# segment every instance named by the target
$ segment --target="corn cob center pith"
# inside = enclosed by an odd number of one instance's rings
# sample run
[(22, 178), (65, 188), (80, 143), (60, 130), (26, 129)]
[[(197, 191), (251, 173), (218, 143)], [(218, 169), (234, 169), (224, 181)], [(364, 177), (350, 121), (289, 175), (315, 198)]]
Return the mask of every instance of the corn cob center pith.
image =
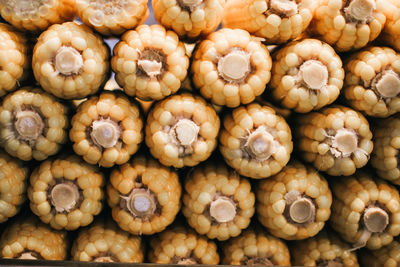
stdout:
[(384, 98), (393, 98), (397, 96), (400, 92), (400, 78), (399, 74), (395, 72), (390, 68), (389, 69), (382, 72), (375, 76), (375, 77), (372, 81), (371, 88)]
[(173, 142), (180, 146), (187, 147), (185, 148), (192, 146), (193, 143), (196, 142), (200, 128), (198, 125), (191, 120), (185, 118), (178, 120), (178, 121), (171, 129), (169, 133), (172, 138)]
[(16, 257), (18, 259), (36, 260), (42, 259), (43, 258), (39, 255), (40, 254), (34, 251), (30, 251), (26, 250), (23, 252), (22, 252), (20, 256)]
[(69, 212), (77, 208), (82, 201), (83, 197), (80, 192), (79, 188), (75, 182), (64, 179), (57, 179), (55, 184), (49, 188), (48, 193), (48, 197), (50, 202), (54, 208), (56, 212), (60, 213), (61, 212)]
[(242, 150), (247, 153), (248, 156), (259, 161), (264, 161), (269, 159), (276, 151), (279, 148), (280, 144), (275, 138), (273, 134), (274, 130), (268, 130), (266, 126), (262, 125), (255, 130), (251, 133), (249, 135), (245, 141), (243, 147), (242, 145)]
[(223, 78), (228, 82), (237, 83), (243, 83), (251, 71), (250, 58), (250, 54), (242, 49), (237, 48), (233, 48), (229, 53), (222, 57), (218, 61), (218, 71), (222, 78)]
[(81, 72), (83, 65), (83, 59), (81, 53), (76, 50), (75, 48), (67, 46), (63, 46), (59, 48), (59, 49), (56, 53), (55, 57), (54, 58), (54, 66), (56, 71), (63, 75), (67, 76), (79, 74)]
[(141, 75), (147, 76), (151, 78), (157, 77), (162, 74), (165, 70), (166, 69), (166, 65), (165, 63), (166, 57), (162, 51), (157, 49), (151, 48), (146, 48), (145, 50), (140, 53), (140, 56), (138, 60), (138, 74)]
[(376, 8), (376, 5), (374, 0), (352, 0), (344, 10), (345, 16), (348, 21), (359, 23), (363, 23), (361, 24), (368, 23), (372, 18), (373, 20), (373, 13)]
[(298, 191), (292, 190), (287, 193), (284, 197), (286, 204), (284, 214), (287, 220), (294, 223), (298, 224), (302, 224), (306, 225), (315, 221), (315, 217), (316, 209), (315, 205), (312, 200), (312, 199), (306, 196), (302, 196)]
[(14, 12), (20, 17), (28, 17), (32, 16), (37, 12), (45, 14), (47, 10), (47, 7), (52, 7), (51, 0), (49, 4), (48, 2), (50, 1), (42, 0), (7, 0), (9, 1), (5, 1), (7, 6), (5, 8), (10, 11), (10, 13)]
[(216, 222), (221, 223), (226, 223), (231, 221), (235, 218), (236, 214), (236, 204), (232, 199), (232, 198), (224, 196), (219, 196), (217, 195), (211, 203), (210, 206), (209, 211), (210, 215)]
[(130, 192), (128, 196), (121, 196), (121, 205), (128, 211), (136, 218), (140, 218), (146, 220), (146, 219), (150, 220), (156, 212), (159, 213), (160, 207), (158, 202), (154, 193), (150, 190), (146, 188), (135, 188)]
[(319, 90), (326, 86), (328, 83), (328, 79), (329, 75), (327, 67), (324, 64), (317, 60), (306, 60), (300, 67), (299, 76), (300, 74), (301, 79), (310, 89), (315, 90)]
[(294, 15), (298, 13), (298, 8), (297, 4), (295, 0), (270, 0), (270, 9), (267, 10), (266, 15), (275, 14), (277, 14), (283, 17), (289, 17)]
[(36, 111), (27, 109), (28, 110), (17, 111), (15, 115), (15, 120), (14, 124), (15, 130), (19, 137), (21, 139), (30, 143), (34, 142), (43, 132), (44, 127), (44, 123), (42, 118)]
[(203, 2), (203, 0), (178, 0), (177, 2), (182, 9), (187, 10), (191, 12), (193, 12), (196, 7), (200, 6)]
[(121, 136), (121, 129), (119, 125), (114, 121), (108, 118), (106, 119), (102, 119), (93, 121), (91, 128), (91, 131), (90, 136), (94, 144), (100, 147), (105, 148), (110, 148), (114, 147), (120, 138)]

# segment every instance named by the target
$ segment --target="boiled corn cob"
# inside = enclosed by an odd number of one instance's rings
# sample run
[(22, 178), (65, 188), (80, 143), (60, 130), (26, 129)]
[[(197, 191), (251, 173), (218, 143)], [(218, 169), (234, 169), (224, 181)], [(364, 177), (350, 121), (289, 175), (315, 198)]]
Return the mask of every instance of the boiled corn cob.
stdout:
[(99, 214), (102, 208), (102, 202), (104, 195), (103, 189), (104, 179), (103, 175), (97, 167), (89, 165), (76, 156), (70, 156), (52, 160), (48, 160), (44, 162), (34, 170), (30, 178), (30, 184), (28, 188), (28, 197), (30, 201), (30, 208), (42, 221), (48, 224), (53, 228), (59, 230), (59, 229), (74, 230), (80, 227), (89, 225), (93, 220), (93, 216)]
[(278, 51), (274, 56), (274, 61), (272, 69), (272, 76), (270, 85), (272, 98), (284, 107), (293, 109), (297, 112), (304, 113), (321, 108), (335, 101), (338, 97), (343, 84), (344, 76), (344, 72), (341, 60), (332, 47), (325, 43), (315, 39), (305, 39), (303, 40), (290, 43)]
[(390, 244), (379, 249), (371, 251), (371, 250), (364, 249), (359, 253), (360, 257), (360, 261), (364, 266), (373, 267), (398, 267), (400, 263), (400, 243), (397, 239), (393, 240)]
[(385, 47), (371, 47), (354, 54), (345, 66), (346, 74), (344, 89), (344, 96), (352, 107), (356, 109), (364, 112), (368, 115), (376, 117), (387, 117), (400, 111), (400, 54), (389, 48)]
[(6, 96), (0, 106), (0, 143), (5, 150), (11, 155), (25, 161), (33, 159), (41, 161), (52, 155), (56, 154), (67, 140), (67, 133), (66, 129), (68, 126), (67, 107), (50, 95), (37, 88), (29, 87), (25, 87)]
[(381, 180), (374, 177), (363, 171), (358, 171), (355, 176), (332, 179), (331, 189), (334, 195), (333, 199), (332, 212), (330, 220), (331, 225), (341, 236), (346, 241), (352, 243), (355, 248), (366, 247), (373, 250), (378, 249), (391, 243), (394, 237), (400, 235), (400, 199), (398, 190), (393, 186)]
[(143, 125), (139, 108), (137, 103), (129, 100), (122, 92), (103, 92), (98, 96), (94, 96), (80, 105), (71, 122), (72, 127), (69, 134), (75, 153), (82, 156), (85, 161), (91, 164), (97, 164), (104, 167), (111, 167), (115, 164), (121, 165), (125, 163), (129, 160), (130, 156), (136, 153), (143, 138)]
[(362, 114), (349, 108), (341, 106), (325, 107), (320, 111), (300, 116), (297, 120), (296, 135), (297, 141), (296, 143), (302, 157), (307, 162), (312, 163), (317, 170), (326, 172), (330, 175), (337, 176), (343, 175), (347, 176), (355, 173), (356, 169), (365, 166), (369, 160), (369, 156), (373, 149), (372, 136), (368, 122)]
[(220, 144), (219, 148), (226, 162), (243, 176), (260, 179), (261, 178), (266, 178), (277, 173), (288, 163), (293, 147), (291, 131), (289, 126), (283, 118), (275, 113), (274, 109), (267, 106), (262, 106), (256, 103), (236, 108), (224, 117), (223, 122), (224, 127), (221, 131), (219, 138)]
[(255, 196), (251, 190), (251, 186), (248, 180), (240, 176), (234, 171), (223, 164), (213, 164), (211, 160), (202, 165), (197, 166), (189, 173), (185, 182), (185, 192), (183, 198), (183, 206), (182, 211), (190, 226), (196, 230), (199, 234), (205, 235), (211, 239), (226, 240), (232, 237), (238, 236), (242, 230), (247, 228), (254, 213)]
[(164, 167), (155, 160), (150, 157), (142, 155), (135, 155), (135, 157), (128, 163), (117, 168), (111, 173), (110, 180), (107, 186), (107, 192), (108, 196), (107, 200), (109, 205), (112, 209), (112, 217), (122, 229), (136, 235), (149, 235), (163, 231), (169, 225), (173, 222), (180, 208), (181, 187), (179, 182), (177, 173), (171, 169)]
[(299, 37), (308, 27), (312, 19), (318, 1), (312, 0), (272, 0), (268, 1), (262, 0), (229, 0), (226, 5), (223, 20), (224, 27), (244, 29), (257, 36), (264, 38), (267, 43), (280, 44)]
[(196, 232), (189, 228), (179, 225), (165, 231), (150, 240), (150, 248), (148, 257), (151, 263), (166, 264), (180, 264), (184, 265), (199, 264), (217, 265), (219, 262), (219, 257), (216, 244), (212, 241), (203, 236), (198, 235)]
[(195, 86), (205, 98), (218, 105), (224, 105), (230, 107), (236, 107), (242, 104), (247, 104), (252, 102), (256, 96), (261, 95), (270, 79), (272, 62), (269, 52), (259, 39), (255, 38), (245, 31), (240, 29), (227, 29), (225, 28), (211, 34), (199, 44), (194, 54), (191, 70), (193, 77), (193, 82)]
[(45, 90), (60, 98), (67, 99), (77, 99), (84, 98), (97, 92), (103, 83), (105, 83), (108, 77), (109, 67), (109, 50), (100, 37), (94, 33), (89, 27), (72, 22), (65, 22), (67, 23), (53, 25), (47, 30), (41, 34), (34, 48), (32, 61), (33, 71), (36, 79)]
[(304, 165), (295, 161), (290, 163), (279, 173), (269, 179), (261, 181), (256, 193), (257, 201), (256, 207), (259, 221), (275, 236), (289, 240), (299, 240), (315, 236), (318, 232), (322, 230), (331, 213), (332, 195), (327, 182), (315, 169)]
[(185, 93), (172, 96), (156, 104), (148, 114), (146, 128), (146, 143), (154, 157), (158, 159), (163, 165), (179, 168), (186, 166), (194, 166), (208, 158), (216, 147), (218, 134), (220, 125), (220, 120), (213, 108), (200, 97)]
[(189, 65), (189, 59), (185, 54), (185, 48), (183, 43), (179, 41), (178, 36), (172, 31), (167, 31), (162, 25), (141, 25), (134, 31), (129, 31), (122, 36), (122, 40), (114, 47), (114, 55), (111, 61), (112, 68), (116, 74), (116, 80), (126, 93), (131, 96), (135, 96), (143, 100), (160, 100), (176, 92), (180, 89), (182, 81), (186, 78)]
[(397, 0), (386, 0), (386, 2), (384, 8), (384, 13), (386, 17), (386, 22), (381, 36), (383, 41), (390, 45), (398, 51), (400, 51), (400, 2)]

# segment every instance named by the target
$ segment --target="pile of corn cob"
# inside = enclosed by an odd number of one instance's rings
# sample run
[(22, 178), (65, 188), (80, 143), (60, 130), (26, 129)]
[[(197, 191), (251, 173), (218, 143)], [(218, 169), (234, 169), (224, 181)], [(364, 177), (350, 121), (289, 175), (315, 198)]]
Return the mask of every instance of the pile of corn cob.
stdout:
[[(0, 127), (0, 258), (175, 264), (189, 264), (345, 266), (400, 266), (400, 196), (398, 188), (400, 181), (400, 0), (22, 0), (0, 0)], [(110, 40), (117, 44), (110, 51)]]

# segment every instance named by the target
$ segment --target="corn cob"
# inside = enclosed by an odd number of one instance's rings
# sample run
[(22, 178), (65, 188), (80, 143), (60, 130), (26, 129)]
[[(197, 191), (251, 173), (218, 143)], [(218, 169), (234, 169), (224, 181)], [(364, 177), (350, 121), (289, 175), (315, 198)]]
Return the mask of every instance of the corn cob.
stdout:
[(310, 32), (318, 35), (321, 39), (334, 47), (336, 51), (343, 52), (363, 48), (370, 42), (374, 40), (378, 37), (382, 30), (386, 21), (386, 18), (383, 12), (383, 7), (386, 0), (320, 0), (315, 12), (315, 15), (311, 24)]
[(161, 233), (157, 236), (152, 238), (150, 241), (150, 248), (148, 257), (151, 262), (161, 264), (184, 264), (182, 265), (200, 264), (217, 265), (219, 262), (219, 257), (216, 244), (212, 241), (203, 236), (198, 235), (196, 232), (183, 226), (176, 226)]
[(2, 18), (20, 30), (30, 31), (36, 33), (43, 31), (53, 24), (59, 24), (68, 21), (72, 21), (75, 17), (75, 0), (32, 0), (28, 1), (14, 0), (0, 0), (0, 9)]
[(94, 96), (80, 105), (71, 122), (72, 127), (69, 134), (72, 142), (75, 153), (82, 156), (85, 161), (91, 164), (97, 164), (104, 167), (111, 167), (115, 164), (121, 165), (125, 163), (129, 160), (130, 156), (136, 153), (143, 138), (143, 125), (139, 108), (137, 103), (129, 100), (125, 95), (120, 92), (103, 92), (98, 96)]
[(8, 258), (27, 259), (34, 260), (38, 259), (49, 260), (65, 260), (67, 256), (68, 242), (66, 232), (53, 230), (53, 229), (39, 221), (36, 217), (30, 216), (27, 218), (21, 216), (19, 219), (10, 223), (2, 235), (0, 241), (0, 258)]
[(380, 179), (374, 179), (366, 172), (360, 171), (354, 176), (334, 179), (331, 185), (332, 191), (334, 195), (332, 209), (332, 215), (330, 219), (330, 224), (341, 236), (345, 240), (353, 244), (354, 248), (366, 247), (373, 250), (378, 249), (391, 243), (394, 237), (400, 235), (400, 199), (398, 190), (393, 186)]
[(103, 83), (105, 83), (108, 77), (109, 67), (109, 50), (107, 46), (99, 36), (93, 33), (89, 27), (72, 22), (66, 22), (66, 23), (54, 25), (41, 34), (34, 48), (32, 61), (33, 71), (36, 79), (45, 90), (60, 98), (67, 99), (75, 99), (84, 98), (97, 92)]
[(90, 228), (85, 228), (80, 231), (78, 236), (75, 240), (72, 247), (71, 254), (72, 259), (78, 261), (107, 262), (121, 262), (142, 263), (144, 259), (144, 249), (141, 237), (133, 236), (126, 232), (121, 230), (111, 219), (99, 218), (95, 222)]
[(364, 264), (364, 266), (375, 267), (395, 267), (399, 266), (400, 260), (400, 244), (397, 238), (388, 245), (377, 250), (368, 250), (364, 249), (359, 253), (360, 257), (360, 262)]
[(304, 113), (321, 108), (335, 101), (338, 97), (343, 84), (344, 76), (344, 72), (341, 60), (332, 47), (325, 43), (315, 39), (307, 39), (300, 41), (291, 42), (275, 54), (272, 72), (272, 77), (270, 85), (272, 98), (284, 107), (293, 109), (297, 112)]
[(116, 74), (116, 80), (126, 93), (131, 96), (135, 96), (143, 100), (160, 100), (176, 92), (180, 89), (182, 81), (186, 78), (189, 65), (189, 59), (185, 54), (185, 48), (183, 43), (179, 41), (177, 34), (172, 31), (167, 31), (162, 25), (141, 25), (134, 31), (129, 31), (124, 34), (121, 41), (114, 47), (114, 55), (111, 61), (112, 68)]
[(68, 127), (67, 108), (52, 96), (44, 92), (38, 88), (29, 87), (25, 87), (6, 96), (0, 106), (0, 143), (5, 150), (11, 155), (25, 161), (33, 159), (41, 161), (46, 159), (48, 156), (56, 154), (67, 140), (67, 133), (66, 128)]
[(167, 0), (153, 0), (152, 3), (156, 20), (165, 27), (174, 30), (181, 38), (185, 38), (193, 39), (208, 35), (216, 29), (219, 25), (221, 23), (225, 4), (225, 0)]
[(317, 236), (304, 240), (295, 242), (292, 247), (293, 265), (300, 266), (318, 266), (341, 267), (359, 267), (358, 260), (355, 252), (352, 252), (350, 246), (346, 243), (340, 240), (338, 236), (330, 231), (322, 230)]
[(93, 216), (99, 214), (102, 208), (102, 202), (104, 195), (103, 189), (104, 179), (103, 175), (97, 167), (89, 165), (76, 156), (70, 156), (53, 160), (48, 160), (44, 162), (34, 170), (30, 178), (30, 184), (28, 188), (28, 197), (30, 201), (30, 208), (42, 221), (48, 224), (53, 228), (58, 230), (63, 229), (70, 230), (74, 230), (80, 227), (89, 225), (93, 220)]
[(400, 54), (389, 48), (385, 47), (371, 47), (354, 54), (345, 66), (346, 74), (344, 89), (344, 96), (352, 107), (356, 109), (364, 112), (368, 115), (376, 117), (387, 117), (400, 111)]
[(346, 107), (340, 106), (322, 108), (320, 111), (300, 116), (297, 120), (296, 135), (297, 140), (296, 143), (302, 158), (307, 162), (312, 163), (317, 170), (326, 172), (330, 175), (337, 176), (343, 175), (348, 176), (354, 174), (357, 168), (365, 166), (369, 160), (369, 156), (373, 149), (372, 136), (368, 122), (362, 114)]
[(227, 164), (244, 176), (258, 179), (262, 178), (266, 178), (277, 173), (288, 163), (293, 147), (291, 131), (287, 123), (281, 116), (276, 114), (273, 108), (255, 103), (237, 108), (225, 116), (223, 123), (224, 127), (221, 131), (219, 138), (220, 144), (219, 148)]
[(290, 256), (288, 248), (284, 242), (268, 234), (264, 230), (258, 229), (255, 230), (250, 228), (243, 232), (240, 236), (230, 239), (229, 241), (222, 245), (224, 253), (223, 263), (227, 265), (244, 265), (283, 266), (290, 266)]
[(224, 105), (230, 107), (236, 107), (242, 104), (247, 104), (252, 102), (256, 96), (261, 95), (270, 79), (272, 62), (269, 52), (259, 39), (252, 36), (246, 31), (239, 29), (227, 29), (225, 28), (211, 34), (204, 40), (199, 45), (194, 54), (191, 70), (193, 77), (193, 82), (195, 86), (205, 98), (218, 105)]
[(149, 235), (163, 231), (169, 225), (173, 222), (180, 208), (181, 187), (179, 182), (177, 173), (171, 169), (163, 166), (150, 157), (142, 155), (137, 155), (128, 163), (117, 168), (111, 173), (110, 180), (107, 186), (107, 192), (108, 196), (107, 200), (109, 205), (112, 209), (112, 217), (122, 229), (136, 235)]
[(236, 172), (230, 169), (224, 164), (214, 164), (211, 160), (205, 164), (194, 168), (185, 181), (185, 192), (183, 198), (183, 206), (182, 211), (190, 226), (195, 229), (198, 234), (205, 235), (211, 239), (226, 240), (232, 237), (238, 236), (242, 230), (247, 228), (254, 213), (255, 196), (251, 189), (251, 185), (247, 179), (239, 176)]
[(400, 2), (397, 0), (386, 0), (386, 2), (384, 8), (384, 13), (386, 17), (386, 21), (385, 26), (381, 35), (383, 41), (390, 45), (398, 51), (400, 51)]

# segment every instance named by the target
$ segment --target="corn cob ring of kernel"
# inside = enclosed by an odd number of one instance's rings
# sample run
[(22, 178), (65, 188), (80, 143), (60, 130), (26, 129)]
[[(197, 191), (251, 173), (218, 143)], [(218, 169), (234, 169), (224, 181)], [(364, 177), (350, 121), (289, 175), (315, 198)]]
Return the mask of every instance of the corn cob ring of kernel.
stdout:
[(66, 232), (62, 231), (57, 231), (39, 221), (35, 216), (29, 216), (28, 218), (20, 216), (19, 219), (10, 223), (0, 238), (0, 258), (10, 258), (36, 260), (66, 260), (68, 252), (68, 241)]
[(385, 47), (370, 47), (353, 55), (347, 63), (345, 67), (346, 73), (344, 88), (344, 95), (349, 104), (354, 108), (374, 117), (387, 117), (400, 111), (400, 54), (389, 48)]
[(195, 87), (199, 90), (203, 97), (209, 100), (214, 104), (223, 105), (230, 107), (236, 107), (242, 104), (247, 104), (252, 102), (255, 98), (264, 92), (266, 85), (269, 81), (271, 76), (270, 72), (272, 64), (272, 60), (267, 49), (258, 38), (255, 38), (245, 31), (240, 29), (228, 29), (224, 28), (211, 34), (204, 40), (199, 45), (194, 54), (191, 70)]
[(177, 168), (181, 168), (185, 166), (194, 166), (207, 159), (216, 147), (218, 134), (220, 125), (220, 121), (214, 109), (208, 104), (201, 97), (192, 95), (188, 93), (182, 93), (170, 97), (156, 104), (150, 111), (147, 118), (146, 130), (146, 143), (154, 157), (158, 159), (164, 166), (173, 166)]
[(388, 44), (390, 45), (398, 51), (400, 51), (400, 29), (399, 25), (400, 21), (400, 2), (396, 0), (388, 0), (385, 4), (384, 9), (384, 13), (386, 17), (386, 21), (385, 26), (381, 35), (383, 41)]
[(290, 256), (288, 248), (283, 241), (268, 234), (264, 230), (258, 229), (250, 229), (245, 230), (240, 236), (231, 239), (222, 245), (224, 253), (223, 263), (227, 265), (252, 265), (275, 266), (290, 266)]
[(114, 35), (119, 35), (130, 29), (132, 29), (143, 23), (149, 15), (147, 4), (148, 0), (76, 0), (76, 7), (79, 18), (87, 25), (103, 35), (107, 36)]
[(381, 266), (390, 267), (397, 267), (400, 262), (400, 243), (397, 238), (388, 245), (383, 247), (377, 250), (370, 250), (364, 249), (359, 253), (360, 257), (360, 261), (364, 266), (375, 267), (383, 267)]
[(182, 264), (184, 265), (199, 264), (217, 265), (219, 262), (219, 257), (216, 244), (212, 241), (203, 236), (201, 236), (191, 229), (180, 225), (178, 225), (161, 233), (157, 236), (152, 238), (150, 242), (151, 249), (149, 251), (148, 258), (151, 263), (166, 264)]
[(308, 27), (313, 17), (316, 6), (316, 1), (312, 0), (271, 0), (267, 1), (263, 0), (230, 0), (226, 2), (223, 20), (224, 27), (233, 28), (240, 28), (249, 31), (250, 33), (265, 39), (267, 43), (279, 44), (287, 42), (300, 36)]
[(0, 106), (0, 138), (2, 147), (11, 155), (25, 161), (33, 159), (40, 161), (45, 159), (49, 156), (56, 154), (67, 140), (67, 133), (66, 128), (68, 127), (67, 108), (52, 96), (44, 92), (38, 88), (25, 87), (6, 96)]
[(221, 241), (238, 236), (242, 230), (247, 228), (254, 213), (255, 196), (251, 189), (251, 185), (247, 179), (239, 176), (236, 172), (230, 169), (224, 164), (215, 164), (210, 160), (206, 164), (197, 166), (189, 173), (185, 183), (185, 193), (183, 197), (183, 206), (182, 211), (190, 226), (195, 229), (198, 234), (205, 235), (211, 239), (217, 239)]
[(169, 225), (174, 221), (176, 215), (179, 211), (180, 207), (181, 186), (179, 182), (177, 172), (160, 164), (155, 160), (150, 157), (139, 155), (133, 158), (130, 163), (127, 163), (113, 170), (110, 177), (110, 181), (107, 186), (107, 192), (108, 196), (107, 200), (109, 205), (112, 209), (112, 217), (122, 229), (136, 235), (149, 235), (163, 231)]
[(91, 164), (98, 164), (104, 167), (111, 167), (115, 164), (121, 165), (125, 163), (129, 160), (130, 156), (136, 153), (143, 138), (143, 125), (139, 108), (136, 102), (131, 101), (123, 94), (119, 92), (103, 92), (98, 96), (94, 96), (80, 105), (71, 122), (70, 138), (73, 143), (73, 148), (76, 154), (83, 156), (85, 161)]
[(292, 42), (277, 52), (275, 56), (272, 71), (272, 76), (270, 85), (272, 98), (278, 102), (284, 107), (293, 109), (297, 112), (304, 113), (321, 108), (335, 101), (338, 97), (343, 84), (344, 76), (344, 72), (341, 59), (335, 52), (333, 48), (327, 44), (315, 39), (304, 39), (306, 40)]
[(372, 134), (369, 127), (369, 123), (362, 114), (346, 107), (340, 106), (326, 107), (319, 111), (299, 116), (297, 120), (296, 134), (297, 142), (295, 142), (303, 159), (307, 162), (312, 163), (317, 170), (326, 172), (330, 175), (337, 176), (343, 175), (348, 176), (354, 174), (357, 169), (366, 165), (369, 159), (369, 156), (373, 149)]
[(104, 197), (103, 187), (104, 183), (104, 179), (103, 175), (97, 167), (88, 164), (84, 162), (76, 156), (70, 156), (58, 159), (45, 161), (32, 172), (30, 179), (30, 184), (28, 188), (28, 197), (30, 201), (30, 209), (45, 223), (50, 224), (51, 227), (58, 230), (63, 229), (70, 230), (74, 230), (80, 227), (89, 225), (93, 220), (93, 216), (99, 214), (102, 209), (102, 201)]
[(224, 127), (221, 131), (219, 138), (220, 144), (219, 149), (227, 164), (244, 176), (257, 179), (266, 178), (277, 173), (288, 163), (293, 147), (291, 131), (288, 124), (281, 116), (276, 114), (273, 108), (254, 103), (249, 105), (237, 108), (225, 116), (223, 123)]
[(392, 243), (393, 237), (400, 235), (400, 199), (398, 190), (393, 186), (380, 179), (373, 179), (367, 172), (359, 171), (354, 176), (335, 179), (332, 184), (333, 199), (332, 210), (330, 221), (331, 226), (340, 234), (342, 238), (348, 242), (352, 243), (355, 249), (366, 246), (368, 249), (375, 250)]
[(131, 96), (135, 96), (143, 100), (160, 100), (176, 92), (180, 89), (182, 81), (186, 78), (189, 65), (189, 60), (183, 43), (179, 41), (178, 35), (172, 31), (167, 31), (162, 25), (141, 25), (134, 31), (128, 31), (123, 35), (121, 40), (114, 48), (114, 55), (111, 61), (112, 68), (116, 75), (116, 80), (126, 93)]
[(190, 39), (193, 39), (208, 35), (216, 29), (219, 25), (221, 23), (225, 4), (225, 0), (171, 0), (167, 1), (163, 0), (153, 0), (152, 3), (156, 20), (165, 27), (173, 30), (182, 38), (186, 37)]
[(89, 27), (72, 22), (66, 22), (66, 23), (54, 25), (41, 34), (34, 48), (32, 62), (33, 70), (35, 78), (45, 90), (59, 98), (68, 99), (77, 99), (84, 98), (97, 92), (101, 86), (107, 81), (109, 70), (109, 49), (100, 36), (96, 35)]

